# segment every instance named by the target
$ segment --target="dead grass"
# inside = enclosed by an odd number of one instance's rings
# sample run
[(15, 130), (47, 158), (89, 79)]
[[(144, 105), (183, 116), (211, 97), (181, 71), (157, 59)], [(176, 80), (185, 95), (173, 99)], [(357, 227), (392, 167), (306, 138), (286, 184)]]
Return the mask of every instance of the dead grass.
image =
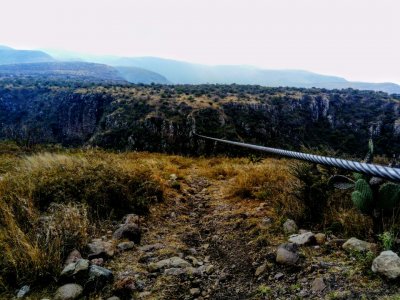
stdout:
[(129, 212), (146, 213), (150, 204), (162, 198), (164, 185), (160, 178), (164, 177), (159, 169), (146, 159), (121, 157), (115, 154), (89, 151), (79, 152), (69, 155), (45, 153), (32, 155), (16, 161), (12, 170), (6, 173), (0, 182), (0, 250), (2, 254), (0, 260), (0, 287), (17, 283), (25, 283), (44, 278), (54, 278), (60, 270), (65, 255), (74, 248), (82, 250), (86, 244), (93, 225), (107, 219), (121, 217)]
[[(83, 249), (89, 239), (93, 234), (95, 225), (113, 218), (120, 218), (129, 212), (146, 213), (150, 205), (163, 198), (168, 200), (164, 203), (157, 203), (152, 209), (152, 216), (149, 221), (164, 215), (165, 206), (174, 205), (178, 206), (189, 188), (188, 181), (193, 176), (204, 176), (216, 185), (222, 184), (222, 197), (241, 203), (237, 216), (254, 211), (254, 216), (237, 225), (247, 227), (252, 233), (252, 240), (260, 247), (264, 247), (278, 236), (282, 221), (289, 217), (298, 220), (304, 215), (305, 206), (296, 193), (299, 189), (300, 183), (290, 172), (289, 160), (268, 158), (258, 163), (252, 163), (246, 158), (229, 158), (225, 157), (203, 158), (194, 158), (143, 152), (113, 153), (95, 150), (56, 150), (51, 153), (35, 154), (24, 156), (24, 152), (14, 150), (13, 145), (7, 145), (7, 151), (0, 152), (0, 253), (0, 290), (15, 284), (30, 283), (38, 279), (49, 278), (54, 279), (59, 272), (66, 254), (74, 248)], [(334, 233), (363, 237), (372, 229), (371, 220), (357, 212), (352, 206), (347, 194), (335, 193), (330, 194), (321, 226)], [(171, 173), (176, 175), (180, 190), (172, 189)], [(260, 218), (268, 216), (274, 221), (268, 225), (260, 225)], [(265, 206), (261, 211), (256, 209), (263, 202)], [(172, 241), (173, 237), (166, 232), (166, 236)], [(182, 231), (186, 228), (176, 228)]]

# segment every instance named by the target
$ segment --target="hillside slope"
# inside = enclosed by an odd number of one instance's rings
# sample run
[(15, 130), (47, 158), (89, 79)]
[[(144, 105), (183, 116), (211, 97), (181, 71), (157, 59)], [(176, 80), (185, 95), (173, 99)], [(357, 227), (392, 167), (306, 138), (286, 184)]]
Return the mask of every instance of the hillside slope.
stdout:
[(123, 82), (125, 81), (118, 71), (112, 67), (100, 64), (81, 62), (44, 62), (42, 63), (30, 63), (20, 64), (0, 65), (0, 77), (22, 77), (27, 76), (35, 78), (45, 78), (55, 80), (64, 80), (68, 79), (77, 80), (99, 81), (118, 82)]
[(365, 145), (371, 134), (375, 140), (378, 153), (391, 155), (400, 149), (400, 101), (383, 93), (349, 90), (334, 91), (315, 89), (266, 88), (255, 86), (221, 85), (179, 86), (137, 86), (133, 85), (119, 86), (101, 85), (85, 86), (81, 84), (45, 83), (38, 85), (36, 81), (0, 80), (0, 109), (1, 137), (16, 139), (25, 143), (44, 142), (62, 143), (66, 145), (96, 145), (108, 148), (156, 151), (193, 154), (237, 151), (229, 147), (199, 140), (193, 132), (257, 144), (300, 150), (301, 146), (327, 148), (343, 152), (360, 155), (364, 153), (360, 145)]
[(54, 61), (54, 59), (48, 54), (42, 51), (32, 50), (17, 50), (10, 47), (4, 46), (0, 46), (0, 65), (7, 64), (33, 63), (48, 62)]
[(170, 82), (165, 77), (159, 74), (142, 68), (125, 66), (115, 66), (114, 68), (118, 71), (121, 76), (122, 77), (129, 82), (138, 84), (140, 83), (145, 84), (149, 84), (153, 83), (158, 84), (167, 84)]

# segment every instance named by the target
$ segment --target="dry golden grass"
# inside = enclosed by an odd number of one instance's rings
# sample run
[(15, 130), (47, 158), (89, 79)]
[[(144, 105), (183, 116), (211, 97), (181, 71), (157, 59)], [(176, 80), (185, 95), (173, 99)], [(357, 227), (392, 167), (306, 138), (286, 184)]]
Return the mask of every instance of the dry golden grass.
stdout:
[(154, 165), (156, 160), (120, 155), (98, 151), (77, 152), (73, 154), (57, 154), (45, 153), (28, 156), (20, 160), (16, 159), (12, 170), (6, 173), (0, 181), (0, 251), (2, 255), (0, 259), (0, 287), (12, 283), (29, 282), (37, 279), (56, 276), (60, 270), (65, 255), (74, 248), (83, 249), (87, 242), (88, 236), (92, 233), (91, 226), (108, 218), (121, 218), (123, 214), (131, 212), (145, 213), (151, 203), (162, 198), (163, 190), (163, 165), (167, 163), (160, 160), (160, 165)]
[[(194, 176), (202, 176), (208, 178), (215, 185), (221, 184), (223, 195), (230, 201), (241, 201), (239, 214), (249, 211), (255, 211), (262, 201), (268, 207), (259, 214), (266, 214), (275, 221), (271, 225), (260, 227), (258, 215), (253, 219), (249, 218), (244, 225), (254, 232), (254, 242), (261, 247), (266, 245), (269, 239), (281, 229), (281, 222), (288, 217), (300, 220), (305, 210), (305, 205), (296, 195), (301, 183), (290, 172), (289, 160), (268, 158), (258, 163), (252, 163), (248, 158), (229, 158), (225, 157), (203, 158), (195, 158), (144, 152), (113, 153), (97, 150), (57, 150), (52, 153), (32, 154), (24, 157), (21, 151), (0, 151), (0, 254), (0, 290), (11, 284), (27, 283), (47, 277), (54, 278), (59, 272), (66, 254), (74, 248), (83, 249), (89, 237), (93, 236), (95, 225), (130, 212), (145, 213), (150, 205), (161, 198), (167, 199), (167, 203), (159, 203), (154, 208), (160, 207), (159, 211), (152, 214), (152, 218), (163, 214), (162, 209), (163, 205), (173, 205), (179, 202), (183, 191), (189, 187), (187, 181)], [(372, 228), (371, 220), (353, 209), (349, 195), (334, 192), (329, 197), (321, 226), (334, 232), (362, 237)], [(176, 174), (180, 189), (174, 189), (171, 174)]]
[(298, 181), (290, 174), (287, 161), (269, 158), (264, 160), (260, 163), (256, 164), (249, 164), (241, 166), (238, 170), (238, 174), (235, 178), (230, 189), (230, 193), (236, 197), (262, 200), (274, 206), (278, 215), (285, 215), (293, 218), (297, 218), (302, 214), (304, 209), (302, 203), (295, 198), (293, 191), (298, 188)]

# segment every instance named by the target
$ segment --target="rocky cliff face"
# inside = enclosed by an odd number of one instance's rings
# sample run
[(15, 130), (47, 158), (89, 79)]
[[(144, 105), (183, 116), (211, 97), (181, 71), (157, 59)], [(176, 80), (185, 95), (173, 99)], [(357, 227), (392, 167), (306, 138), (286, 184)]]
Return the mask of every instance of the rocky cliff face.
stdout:
[(379, 153), (390, 154), (400, 147), (400, 127), (400, 101), (382, 93), (368, 92), (359, 92), (352, 90), (337, 91), (294, 89), (272, 89), (257, 87), (233, 86), (93, 86), (82, 88), (51, 84), (41, 85), (14, 84), (2, 83), (0, 90), (0, 134), (2, 139), (14, 139), (24, 143), (61, 143), (65, 145), (90, 145), (111, 148), (199, 154), (210, 152), (232, 151), (232, 148), (200, 140), (193, 134), (196, 132), (207, 135), (290, 149), (298, 149), (303, 145), (313, 147), (323, 146), (350, 153), (363, 153), (367, 139), (372, 134), (375, 138)]

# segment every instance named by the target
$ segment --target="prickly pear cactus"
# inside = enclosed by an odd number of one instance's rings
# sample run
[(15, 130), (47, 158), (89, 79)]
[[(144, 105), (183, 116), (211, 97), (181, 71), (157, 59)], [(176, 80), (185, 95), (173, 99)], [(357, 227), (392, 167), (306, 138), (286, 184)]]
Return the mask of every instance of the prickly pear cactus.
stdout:
[(391, 210), (397, 206), (399, 204), (400, 200), (400, 185), (398, 184), (390, 183), (386, 183), (382, 185), (381, 185), (379, 189), (379, 200), (377, 203), (378, 208), (386, 210)]
[(373, 201), (373, 193), (371, 188), (366, 180), (362, 179), (358, 179), (355, 184), (355, 190), (352, 194), (352, 201), (353, 203), (361, 212), (366, 213), (370, 212), (372, 207)]

